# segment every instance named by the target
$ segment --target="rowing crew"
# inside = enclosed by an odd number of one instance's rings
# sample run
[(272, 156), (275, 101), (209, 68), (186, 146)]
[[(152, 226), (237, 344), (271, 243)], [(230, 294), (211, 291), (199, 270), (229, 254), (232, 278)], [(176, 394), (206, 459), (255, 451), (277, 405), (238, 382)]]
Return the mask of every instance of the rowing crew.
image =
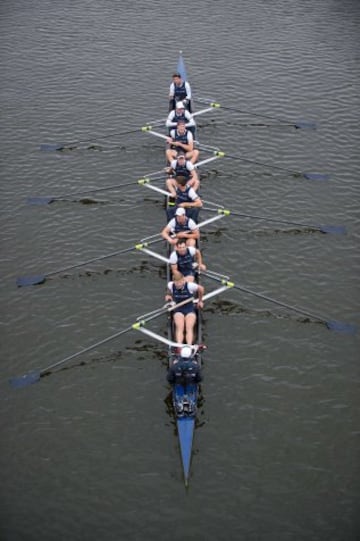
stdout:
[[(200, 250), (196, 247), (200, 236), (200, 232), (197, 226), (198, 214), (202, 204), (198, 191), (200, 183), (194, 164), (198, 161), (199, 152), (195, 147), (194, 137), (196, 125), (191, 110), (191, 89), (188, 82), (183, 81), (179, 73), (175, 73), (170, 87), (169, 98), (169, 106), (170, 110), (166, 123), (169, 133), (167, 139), (166, 158), (169, 165), (167, 171), (169, 175), (166, 181), (166, 187), (171, 196), (167, 210), (168, 223), (161, 232), (162, 236), (174, 249), (169, 258), (172, 280), (168, 282), (165, 298), (166, 302), (171, 302), (182, 305), (174, 311), (173, 316), (175, 328), (175, 338), (177, 343), (194, 344), (194, 330), (197, 318), (197, 309), (203, 308), (204, 287), (195, 282), (195, 272), (206, 270)], [(197, 304), (196, 308), (194, 301), (196, 296)]]

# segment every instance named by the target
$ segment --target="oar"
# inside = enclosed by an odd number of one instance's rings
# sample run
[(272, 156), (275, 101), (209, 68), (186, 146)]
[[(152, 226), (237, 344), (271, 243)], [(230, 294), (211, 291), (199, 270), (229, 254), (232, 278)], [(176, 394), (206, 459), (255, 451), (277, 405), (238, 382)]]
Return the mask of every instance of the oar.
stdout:
[(40, 150), (45, 151), (61, 151), (67, 148), (73, 148), (74, 145), (91, 142), (96, 141), (94, 140), (109, 138), (117, 136), (123, 136), (138, 132), (139, 132), (139, 128), (117, 133), (104, 135), (102, 136), (100, 135), (95, 138), (84, 140), (77, 140), (72, 142), (66, 143), (49, 143), (51, 144), (45, 143), (40, 145)]
[(37, 382), (44, 376), (49, 374), (51, 370), (60, 366), (73, 359), (98, 347), (132, 330), (137, 330), (146, 325), (146, 323), (158, 317), (163, 314), (168, 313), (190, 302), (194, 301), (194, 296), (177, 304), (171, 303), (166, 303), (163, 307), (142, 316), (138, 317), (136, 322), (124, 329), (119, 331), (112, 335), (102, 340), (95, 343), (84, 349), (54, 363), (41, 370), (22, 375), (22, 376), (10, 378), (9, 382), (12, 387), (17, 388), (24, 387)]
[(227, 277), (223, 277), (215, 273), (205, 271), (200, 273), (209, 278), (228, 286), (265, 300), (303, 315), (307, 316), (324, 323), (329, 330), (331, 330), (350, 334), (354, 334), (358, 331), (355, 325), (333, 320), (327, 320), (325, 317), (317, 315), (303, 309), (277, 300), (270, 297), (251, 290), (243, 286), (237, 285), (227, 280)]
[[(126, 187), (132, 185), (138, 184), (138, 180), (125, 183), (112, 185), (95, 189), (77, 192), (74, 192), (59, 196), (33, 196), (27, 198), (27, 204), (40, 205), (50, 204), (56, 201), (67, 199), (67, 198), (85, 194), (96, 193)], [(146, 175), (146, 179), (150, 177), (152, 181), (163, 180), (165, 172), (163, 169), (159, 171)], [(163, 175), (158, 177), (154, 176), (159, 174), (163, 172)]]
[[(330, 176), (327, 174), (319, 173), (315, 173), (300, 171), (292, 170), (279, 166), (269, 164), (261, 162), (238, 156), (231, 155), (221, 151), (214, 151), (214, 155), (221, 157), (238, 160), (258, 165), (265, 167), (274, 169), (286, 172), (298, 177), (301, 176), (309, 180), (324, 181), (329, 180)], [(206, 147), (202, 149), (202, 150), (207, 151)], [(201, 149), (201, 144), (199, 148)]]
[(276, 223), (290, 225), (294, 225), (302, 227), (307, 227), (312, 229), (317, 230), (323, 233), (332, 234), (346, 234), (346, 229), (344, 226), (336, 225), (318, 225), (306, 223), (297, 222), (293, 221), (288, 221), (275, 218), (271, 218), (263, 216), (247, 214), (232, 211), (227, 209), (221, 208), (217, 209), (207, 208), (202, 207), (202, 210), (212, 212), (216, 212), (223, 215), (228, 216), (244, 217), (245, 218), (261, 220)]
[(17, 278), (16, 283), (18, 287), (22, 287), (26, 286), (37, 285), (44, 283), (47, 277), (69, 270), (75, 269), (91, 263), (99, 261), (135, 250), (140, 250), (143, 246), (147, 246), (154, 243), (159, 242), (164, 239), (159, 238), (149, 242), (139, 243), (130, 247), (104, 255), (73, 265), (42, 274), (30, 276), (20, 277)]
[(206, 103), (215, 108), (221, 108), (225, 110), (242, 113), (243, 114), (249, 114), (253, 116), (274, 120), (282, 124), (293, 127), (297, 129), (316, 129), (316, 123), (312, 121), (303, 121), (301, 120), (294, 123), (287, 120), (272, 116), (239, 109), (231, 107), (226, 107), (215, 101), (203, 98), (196, 99), (201, 103)]

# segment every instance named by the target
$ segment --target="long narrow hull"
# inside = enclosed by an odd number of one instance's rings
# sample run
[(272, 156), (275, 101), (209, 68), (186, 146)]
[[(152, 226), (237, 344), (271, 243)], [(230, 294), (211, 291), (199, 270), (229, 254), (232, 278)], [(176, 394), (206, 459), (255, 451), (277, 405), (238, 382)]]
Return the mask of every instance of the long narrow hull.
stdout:
[(173, 403), (176, 419), (179, 445), (183, 471), (185, 486), (187, 486), (189, 481), (192, 451), (198, 400), (199, 392), (199, 384), (192, 384), (185, 386), (177, 384), (173, 386)]
[[(176, 422), (182, 467), (185, 486), (187, 487), (189, 482), (193, 444), (196, 420), (197, 408), (199, 393), (199, 384), (193, 384), (185, 386), (177, 384), (172, 388), (172, 400)], [(180, 53), (177, 70), (181, 75), (183, 80), (187, 80), (186, 69), (182, 56)], [(197, 313), (196, 340), (200, 344), (202, 335), (201, 330), (201, 318), (199, 313)], [(174, 331), (174, 326), (172, 317), (169, 318), (168, 332), (172, 339), (175, 340)], [(176, 358), (176, 353), (170, 347), (168, 361), (170, 367)], [(201, 367), (201, 354), (199, 350), (194, 356)], [(169, 282), (171, 278), (171, 273), (168, 265), (167, 272), (167, 278)], [(191, 216), (197, 223), (198, 209), (195, 216)], [(169, 249), (168, 257), (170, 254), (171, 246)]]
[(191, 461), (193, 442), (194, 433), (195, 427), (195, 416), (191, 417), (185, 417), (177, 419), (177, 428), (179, 444), (183, 470), (184, 480), (185, 486), (188, 486), (189, 480)]

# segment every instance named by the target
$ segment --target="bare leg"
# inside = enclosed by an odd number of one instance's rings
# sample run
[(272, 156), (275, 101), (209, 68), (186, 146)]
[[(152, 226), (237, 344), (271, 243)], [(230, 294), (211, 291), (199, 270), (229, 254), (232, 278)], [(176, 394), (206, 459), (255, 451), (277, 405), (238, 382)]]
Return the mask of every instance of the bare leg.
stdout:
[(196, 240), (191, 238), (192, 239), (187, 239), (186, 244), (187, 246), (191, 246), (196, 247)]
[(172, 149), (167, 149), (166, 152), (166, 157), (169, 163), (176, 158), (177, 152), (176, 154), (176, 150)]
[(184, 314), (180, 312), (176, 312), (174, 315), (175, 329), (175, 338), (177, 343), (184, 343), (185, 318)]
[(198, 179), (191, 179), (189, 183), (188, 184), (193, 188), (195, 192), (199, 192), (200, 182)]
[(166, 186), (168, 190), (174, 198), (175, 196), (176, 198), (176, 190), (175, 192), (176, 186), (176, 181), (172, 178), (168, 178), (166, 181)]
[(191, 162), (191, 163), (195, 164), (199, 157), (199, 151), (196, 149), (194, 149), (194, 150), (188, 153), (187, 154), (187, 160), (188, 158)]
[(192, 313), (186, 315), (185, 319), (186, 335), (186, 342), (187, 344), (192, 345), (194, 341), (194, 328), (196, 320), (196, 315), (193, 311)]

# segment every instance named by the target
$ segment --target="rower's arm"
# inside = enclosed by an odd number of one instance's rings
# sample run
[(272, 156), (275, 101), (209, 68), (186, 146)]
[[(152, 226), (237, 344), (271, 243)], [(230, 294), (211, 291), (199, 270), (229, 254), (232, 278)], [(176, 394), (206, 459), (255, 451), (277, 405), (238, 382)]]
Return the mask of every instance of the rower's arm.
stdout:
[(171, 269), (171, 273), (174, 274), (176, 272), (178, 272), (178, 267), (177, 263), (173, 264), (170, 265)]
[(161, 235), (164, 239), (170, 243), (173, 243), (174, 241), (174, 239), (170, 236), (171, 230), (168, 226), (164, 226), (166, 227), (161, 231)]
[(200, 238), (200, 231), (197, 227), (197, 229), (181, 232), (180, 231), (177, 235), (178, 238), (192, 239), (197, 240)]
[(172, 145), (182, 149), (186, 152), (191, 152), (193, 149), (193, 143), (183, 143), (179, 141), (172, 141)]
[(181, 203), (179, 206), (185, 208), (195, 208), (202, 207), (203, 204), (201, 199), (199, 197), (194, 200), (190, 202)]
[(190, 172), (191, 180), (192, 180), (196, 182), (200, 181), (199, 180), (199, 178), (196, 170), (195, 168)]
[(201, 267), (203, 267), (203, 263), (201, 251), (198, 248), (195, 255), (195, 258), (198, 265), (198, 267), (201, 271)]
[(166, 127), (171, 128), (175, 128), (177, 125), (177, 123), (173, 121), (174, 115), (171, 114), (171, 112), (166, 121)]
[(165, 300), (166, 302), (170, 302), (174, 300), (173, 299), (172, 292), (167, 288), (165, 296)]
[(204, 291), (204, 287), (202, 285), (198, 285), (198, 291), (197, 289), (198, 297), (198, 301), (202, 303), (203, 301)]

